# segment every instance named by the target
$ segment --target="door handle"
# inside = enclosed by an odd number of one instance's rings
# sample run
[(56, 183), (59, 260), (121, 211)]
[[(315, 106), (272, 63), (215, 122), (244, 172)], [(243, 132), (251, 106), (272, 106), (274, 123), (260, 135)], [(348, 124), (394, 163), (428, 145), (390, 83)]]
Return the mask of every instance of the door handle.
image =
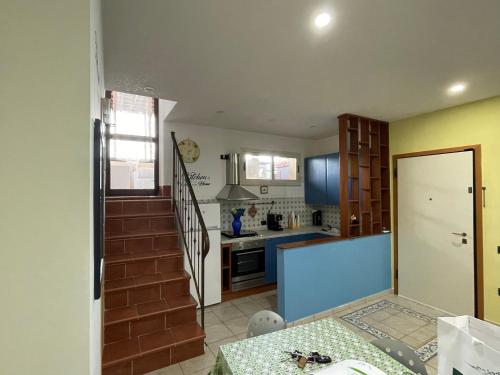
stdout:
[(467, 235), (467, 233), (462, 233), (452, 232), (451, 234), (463, 237), (466, 237)]

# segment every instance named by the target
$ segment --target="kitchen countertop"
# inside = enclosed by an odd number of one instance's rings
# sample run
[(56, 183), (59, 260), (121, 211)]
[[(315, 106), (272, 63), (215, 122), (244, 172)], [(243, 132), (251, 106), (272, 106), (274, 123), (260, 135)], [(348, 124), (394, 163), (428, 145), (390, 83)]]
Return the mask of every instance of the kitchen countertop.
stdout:
[(283, 231), (279, 231), (265, 230), (257, 231), (257, 236), (237, 238), (228, 238), (222, 235), (221, 238), (221, 244), (227, 244), (232, 243), (249, 241), (261, 239), (266, 239), (296, 235), (312, 233), (319, 233), (327, 235), (334, 236), (333, 232), (326, 231), (322, 231), (320, 226), (303, 226), (298, 229), (289, 229), (285, 227)]

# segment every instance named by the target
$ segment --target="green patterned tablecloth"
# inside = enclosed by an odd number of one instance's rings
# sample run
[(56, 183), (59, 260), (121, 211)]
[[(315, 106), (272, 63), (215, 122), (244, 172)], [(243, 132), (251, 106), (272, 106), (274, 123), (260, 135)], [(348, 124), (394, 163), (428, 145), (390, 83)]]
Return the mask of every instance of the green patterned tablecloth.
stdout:
[(348, 359), (362, 360), (375, 366), (389, 375), (399, 375), (414, 374), (411, 371), (365, 340), (339, 323), (333, 318), (328, 318), (307, 324), (221, 346), (218, 354), (216, 367), (212, 373), (219, 375), (225, 374), (242, 375), (280, 375), (297, 374), (304, 375), (309, 374), (327, 365), (307, 364), (304, 370), (299, 369), (295, 361), (288, 360), (289, 356), (282, 352), (298, 350), (304, 353), (317, 351), (321, 354), (330, 356), (333, 363)]

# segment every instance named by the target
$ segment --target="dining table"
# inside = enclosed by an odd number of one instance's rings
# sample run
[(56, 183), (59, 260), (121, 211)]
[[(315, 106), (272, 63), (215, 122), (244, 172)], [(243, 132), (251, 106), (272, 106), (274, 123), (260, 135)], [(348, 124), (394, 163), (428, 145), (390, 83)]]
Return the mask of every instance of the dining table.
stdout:
[[(316, 321), (220, 346), (217, 357), (215, 367), (211, 374), (218, 375), (284, 375), (295, 374), (306, 375), (313, 374), (326, 366), (345, 360), (358, 360), (371, 364), (388, 375), (408, 375), (415, 374), (409, 369), (339, 322), (333, 316)], [(307, 363), (304, 369), (299, 368), (297, 362), (288, 353), (297, 350), (305, 354), (316, 352), (331, 357), (332, 363), (326, 364)]]

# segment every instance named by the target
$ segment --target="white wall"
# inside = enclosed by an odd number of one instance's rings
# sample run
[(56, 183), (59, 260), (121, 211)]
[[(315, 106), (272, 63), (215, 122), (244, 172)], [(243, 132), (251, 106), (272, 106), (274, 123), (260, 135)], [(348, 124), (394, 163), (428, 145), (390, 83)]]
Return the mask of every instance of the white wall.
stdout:
[[(164, 122), (164, 148), (163, 181), (167, 185), (171, 184), (172, 157), (170, 132), (175, 131), (177, 140), (180, 141), (188, 137), (199, 145), (201, 152), (198, 162), (185, 164), (189, 172), (196, 172), (208, 178), (209, 186), (198, 186), (194, 182), (195, 193), (199, 199), (213, 199), (218, 194), (225, 184), (226, 179), (225, 172), (226, 161), (220, 159), (220, 155), (232, 152), (240, 152), (242, 148), (248, 148), (266, 150), (293, 152), (301, 153), (302, 156), (311, 154), (313, 148), (311, 144), (313, 141), (303, 139), (232, 130), (188, 124)], [(303, 183), (299, 186), (269, 186), (269, 193), (265, 195), (260, 195), (259, 186), (248, 186), (249, 190), (263, 198), (282, 197), (304, 197)], [(332, 152), (338, 147), (335, 143), (332, 147)]]
[[(90, 71), (90, 89), (91, 123), (96, 118), (101, 118), (101, 98), (105, 95), (104, 87), (103, 56), (101, 0), (91, 0), (90, 57), (90, 62), (91, 66)], [(101, 303), (102, 299), (96, 300), (92, 298), (94, 291), (94, 281), (92, 275), (89, 280), (90, 294), (90, 324), (89, 328), (90, 336), (90, 369), (92, 375), (101, 375), (102, 341)], [(92, 251), (89, 254), (90, 271), (93, 272), (94, 267), (93, 248), (93, 242), (91, 242)], [(90, 229), (93, 237), (93, 208), (91, 204), (90, 209)], [(90, 178), (89, 185), (89, 189), (91, 193), (91, 201), (93, 201), (93, 182)], [(91, 131), (90, 138), (91, 145), (93, 141), (93, 136)], [(92, 159), (91, 160), (91, 176), (93, 176)]]
[(316, 140), (309, 141), (305, 156), (309, 156), (320, 155), (338, 152), (339, 150), (339, 137), (340, 136), (336, 135)]
[[(196, 142), (201, 149), (200, 158), (194, 163), (187, 163), (186, 166), (189, 172), (195, 172), (207, 177), (209, 181), (209, 186), (193, 186), (198, 199), (214, 199), (223, 187), (226, 181), (225, 170), (226, 161), (220, 159), (220, 155), (235, 152), (240, 152), (242, 148), (248, 148), (260, 150), (267, 150), (293, 152), (301, 153), (302, 157), (329, 153), (338, 151), (338, 136), (330, 137), (320, 140), (313, 140), (226, 129), (182, 123), (176, 123), (165, 121), (165, 113), (162, 109), (163, 105), (160, 100), (160, 135), (163, 140), (160, 149), (160, 159), (163, 163), (160, 174), (160, 184), (171, 185), (172, 155), (170, 131), (175, 131), (178, 143), (184, 139), (189, 138)], [(249, 190), (263, 198), (285, 197), (304, 197), (304, 191), (303, 182), (300, 186), (269, 186), (269, 193), (261, 196), (259, 186), (246, 186)]]
[(2, 156), (0, 162), (0, 256), (0, 298), (2, 305), (0, 324), (0, 361), (2, 374), (77, 375), (92, 375), (91, 356), (92, 277), (91, 256), (92, 237), (91, 226), (91, 152), (90, 148), (91, 130), (91, 0), (62, 0), (40, 1), (18, 0), (2, 2), (0, 14), (0, 43), (2, 47), (0, 69), (0, 148)]

